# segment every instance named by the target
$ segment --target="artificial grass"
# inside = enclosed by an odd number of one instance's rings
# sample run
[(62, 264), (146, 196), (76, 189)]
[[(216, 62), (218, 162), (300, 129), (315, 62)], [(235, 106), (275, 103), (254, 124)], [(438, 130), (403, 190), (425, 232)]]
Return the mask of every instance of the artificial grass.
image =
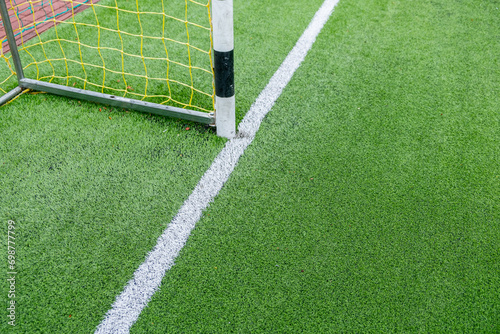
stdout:
[[(156, 240), (225, 143), (225, 139), (217, 138), (211, 129), (184, 121), (152, 116), (46, 94), (25, 94), (0, 109), (0, 217), (3, 223), (1, 247), (6, 250), (7, 220), (16, 221), (17, 235), (16, 327), (10, 327), (6, 321), (0, 323), (0, 331), (27, 333), (39, 332), (86, 333), (94, 330), (135, 270), (155, 244)], [(319, 5), (304, 9), (306, 4), (277, 1), (266, 7), (263, 2), (253, 7), (243, 3), (235, 3), (237, 20), (236, 41), (238, 48), (236, 62), (237, 110), (237, 118), (241, 118), (294, 44)], [(280, 35), (280, 39), (271, 43), (264, 34), (271, 30)], [(0, 303), (6, 306), (8, 287), (6, 283), (2, 288)], [(288, 16), (280, 19), (278, 24), (275, 17), (285, 9)], [(290, 19), (298, 23), (291, 28), (288, 23)]]
[(172, 269), (166, 274), (161, 287), (130, 332), (135, 333), (196, 332), (320, 333), (333, 332), (450, 332), (491, 333), (500, 331), (500, 257), (499, 172), (500, 140), (498, 129), (500, 102), (499, 46), (494, 37), (500, 32), (498, 2), (398, 1), (374, 0), (361, 2), (341, 1), (308, 57), (267, 118), (226, 185), (196, 227)]
[[(16, 222), (17, 273), (16, 278), (17, 325), (14, 329), (21, 333), (45, 332), (91, 332), (97, 325), (118, 294), (155, 243), (157, 238), (208, 167), (224, 142), (205, 127), (152, 116), (115, 110), (101, 105), (82, 103), (45, 95), (25, 96), (2, 110), (0, 114), (2, 134), (1, 144), (0, 181), (2, 192), (0, 196), (2, 227), (10, 218)], [(7, 292), (2, 293), (2, 306), (7, 302)], [(2, 330), (10, 329), (6, 322), (2, 322)]]

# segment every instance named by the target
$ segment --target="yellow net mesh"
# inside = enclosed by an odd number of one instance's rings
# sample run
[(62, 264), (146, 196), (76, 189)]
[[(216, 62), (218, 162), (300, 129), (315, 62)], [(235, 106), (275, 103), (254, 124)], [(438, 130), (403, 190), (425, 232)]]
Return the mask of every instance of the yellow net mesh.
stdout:
[[(191, 0), (44, 0), (32, 1), (8, 0), (8, 10), (26, 77), (109, 94), (208, 112), (214, 111), (214, 94), (212, 56), (212, 40), (210, 10), (210, 0), (202, 2)], [(0, 91), (5, 93), (16, 85), (15, 71), (4, 32), (0, 57)]]

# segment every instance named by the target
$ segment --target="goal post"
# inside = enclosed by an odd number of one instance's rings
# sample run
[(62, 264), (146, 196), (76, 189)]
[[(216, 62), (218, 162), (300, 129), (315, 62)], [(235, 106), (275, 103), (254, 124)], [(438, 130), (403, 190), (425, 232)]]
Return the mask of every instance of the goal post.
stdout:
[(0, 105), (6, 103), (25, 88), (133, 110), (189, 120), (215, 126), (218, 136), (230, 138), (235, 136), (233, 0), (153, 0), (132, 1), (114, 0), (0, 0), (0, 10), (2, 22), (0, 57)]
[(214, 0), (213, 5), (213, 30), (214, 60), (214, 75), (216, 95), (216, 120), (217, 132), (219, 136), (231, 138), (235, 136), (235, 102), (234, 79), (234, 44), (233, 21), (233, 0)]

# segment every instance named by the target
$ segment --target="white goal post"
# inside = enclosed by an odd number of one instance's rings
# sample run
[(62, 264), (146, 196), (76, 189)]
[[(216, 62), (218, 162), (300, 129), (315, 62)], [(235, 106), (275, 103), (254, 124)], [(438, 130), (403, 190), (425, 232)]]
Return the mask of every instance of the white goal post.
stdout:
[(213, 5), (213, 35), (214, 57), (214, 71), (216, 95), (216, 120), (217, 134), (222, 137), (231, 138), (235, 136), (235, 101), (234, 78), (234, 48), (233, 15), (233, 0), (214, 0)]

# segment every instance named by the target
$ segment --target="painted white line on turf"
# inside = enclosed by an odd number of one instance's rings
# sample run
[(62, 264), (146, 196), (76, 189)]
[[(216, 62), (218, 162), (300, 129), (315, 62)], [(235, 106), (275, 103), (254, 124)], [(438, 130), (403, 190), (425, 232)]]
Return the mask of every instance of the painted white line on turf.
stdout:
[(329, 18), (339, 0), (326, 0), (317, 12), (309, 25), (265, 88), (258, 97), (239, 126), (237, 137), (230, 140), (216, 158), (171, 222), (159, 238), (155, 247), (148, 255), (145, 261), (136, 271), (133, 278), (128, 283), (123, 292), (119, 295), (101, 323), (97, 328), (95, 333), (129, 333), (131, 326), (135, 323), (143, 309), (160, 286), (165, 273), (174, 265), (174, 261), (185, 244), (196, 223), (201, 217), (203, 211), (215, 197), (228, 179), (242, 154), (253, 140), (262, 121), (274, 104), (311, 48), (316, 38)]

